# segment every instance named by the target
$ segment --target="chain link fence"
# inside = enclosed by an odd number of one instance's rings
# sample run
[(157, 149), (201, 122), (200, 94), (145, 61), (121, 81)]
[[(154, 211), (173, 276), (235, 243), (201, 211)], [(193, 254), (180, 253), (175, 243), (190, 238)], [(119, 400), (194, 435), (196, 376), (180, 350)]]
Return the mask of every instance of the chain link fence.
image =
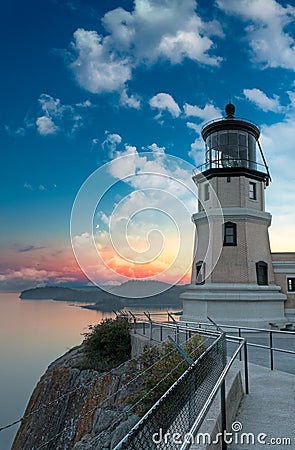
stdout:
[(155, 450), (164, 449), (179, 450), (183, 442), (201, 411), (208, 397), (220, 376), (226, 364), (227, 353), (226, 352), (226, 338), (224, 332), (216, 336), (211, 336), (207, 342), (207, 347), (205, 351), (183, 374), (144, 416), (115, 448), (114, 450), (121, 450), (125, 449), (132, 450)]

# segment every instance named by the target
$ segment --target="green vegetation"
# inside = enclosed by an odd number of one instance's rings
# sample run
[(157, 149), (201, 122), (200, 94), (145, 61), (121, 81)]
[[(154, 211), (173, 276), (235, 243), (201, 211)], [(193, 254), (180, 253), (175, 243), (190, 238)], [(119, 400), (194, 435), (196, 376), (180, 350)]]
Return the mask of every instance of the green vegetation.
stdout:
[[(146, 348), (142, 355), (139, 358), (142, 373), (152, 365), (152, 369), (146, 371), (141, 378), (141, 389), (137, 393), (130, 396), (128, 402), (136, 406), (136, 410), (138, 414), (142, 415), (152, 407), (156, 402), (172, 385), (184, 372), (188, 368), (188, 364), (175, 348), (171, 342), (165, 342), (158, 346), (154, 346), (150, 348)], [(203, 339), (200, 335), (194, 334), (187, 344), (183, 346), (184, 351), (195, 361), (204, 351)]]
[(85, 333), (84, 348), (85, 356), (79, 365), (79, 369), (94, 369), (103, 372), (119, 365), (130, 358), (131, 354), (131, 349), (130, 326), (127, 320), (119, 320), (107, 319), (98, 324), (93, 326), (89, 326), (89, 332)]

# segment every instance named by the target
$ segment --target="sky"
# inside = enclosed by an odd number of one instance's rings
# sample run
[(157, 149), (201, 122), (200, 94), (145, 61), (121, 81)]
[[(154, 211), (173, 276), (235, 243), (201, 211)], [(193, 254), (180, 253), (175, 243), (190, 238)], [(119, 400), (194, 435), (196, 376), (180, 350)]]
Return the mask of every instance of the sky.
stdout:
[(273, 216), (270, 234), (272, 251), (295, 251), (294, 173), (295, 159), (295, 5), (293, 1), (258, 0), (104, 0), (27, 0), (12, 0), (2, 5), (1, 24), (0, 118), (1, 178), (0, 228), (1, 232), (0, 290), (16, 290), (48, 284), (75, 286), (88, 283), (111, 284), (135, 278), (145, 278), (176, 283), (189, 281), (194, 232), (190, 218), (198, 207), (191, 177), (192, 169), (204, 161), (204, 145), (200, 133), (204, 122), (223, 116), (224, 107), (230, 99), (236, 106), (236, 116), (253, 120), (261, 129), (260, 141), (273, 181), (266, 191), (266, 208)]

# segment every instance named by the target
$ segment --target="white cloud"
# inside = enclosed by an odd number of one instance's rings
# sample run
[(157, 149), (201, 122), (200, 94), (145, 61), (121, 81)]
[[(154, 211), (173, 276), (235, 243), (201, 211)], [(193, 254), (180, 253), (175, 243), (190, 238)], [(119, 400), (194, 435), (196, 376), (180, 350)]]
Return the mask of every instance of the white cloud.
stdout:
[(206, 64), (214, 65), (220, 61), (217, 57), (211, 56), (207, 53), (213, 46), (213, 42), (209, 39), (209, 35), (222, 35), (221, 28), (217, 22), (203, 22), (196, 12), (196, 0), (134, 0), (134, 10), (130, 13), (121, 8), (110, 11), (104, 16), (103, 21), (106, 29), (109, 33), (110, 42), (121, 51), (128, 51), (137, 64), (141, 62), (153, 62), (160, 58), (165, 58), (174, 63), (179, 63), (186, 57)]
[(52, 116), (57, 118), (62, 116), (64, 112), (64, 111), (67, 107), (61, 104), (61, 102), (59, 98), (55, 99), (51, 96), (47, 94), (41, 94), (38, 100), (41, 106), (42, 111), (48, 116)]
[(189, 156), (193, 159), (197, 167), (204, 163), (204, 153), (205, 145), (203, 140), (201, 137), (197, 137), (193, 143), (191, 144), (191, 148), (189, 152)]
[(146, 147), (156, 153), (159, 153), (164, 154), (165, 152), (165, 147), (163, 146), (164, 147), (160, 147), (155, 143), (152, 144)]
[(33, 189), (32, 185), (27, 182), (24, 183), (24, 188), (29, 190), (33, 190)]
[(149, 102), (151, 108), (158, 109), (160, 113), (160, 116), (157, 116), (157, 118), (161, 116), (161, 113), (166, 110), (167, 111), (174, 117), (178, 117), (181, 113), (181, 111), (178, 105), (170, 94), (164, 93), (158, 93), (158, 94), (152, 97)]
[[(91, 106), (90, 101), (86, 100), (87, 101), (74, 105), (76, 106), (62, 104), (60, 98), (54, 98), (47, 94), (41, 94), (38, 101), (41, 108), (41, 112), (35, 123), (38, 133), (44, 136), (56, 134), (58, 131), (62, 131), (68, 134), (72, 134), (83, 125), (83, 119), (82, 114), (79, 113), (78, 110), (82, 111)], [(32, 125), (29, 124), (28, 127)]]
[(287, 4), (285, 7), (274, 0), (241, 0), (237, 2), (236, 0), (217, 0), (218, 6), (227, 13), (236, 15), (243, 20), (253, 22), (246, 27), (247, 36), (255, 61), (259, 62), (268, 67), (278, 67), (295, 70), (295, 40), (287, 30), (287, 26), (295, 22), (295, 7)]
[(108, 45), (108, 38), (103, 38), (95, 31), (88, 31), (81, 28), (74, 32), (74, 40), (72, 44), (72, 49), (75, 54), (76, 58), (70, 65), (79, 84), (87, 90), (93, 93), (108, 92), (112, 92), (122, 88), (131, 77), (131, 70), (129, 58), (118, 58)]
[[(37, 189), (40, 191), (47, 191), (48, 189), (45, 185), (41, 184), (40, 183), (38, 187), (36, 186), (34, 186), (26, 181), (23, 186), (24, 188), (28, 190), (33, 191)], [(53, 188), (57, 188), (57, 185), (55, 184), (52, 185)]]
[(188, 128), (193, 129), (196, 133), (200, 133), (201, 129), (201, 126), (196, 124), (192, 122), (187, 122), (186, 124)]
[(102, 211), (99, 211), (96, 216), (98, 220), (102, 222), (105, 226), (106, 225), (109, 223), (109, 219), (106, 214)]
[(124, 88), (123, 90), (120, 97), (120, 103), (124, 106), (130, 107), (136, 109), (140, 109), (141, 105), (141, 103), (138, 97), (133, 95), (128, 96), (126, 88), (125, 90)]
[[(106, 133), (105, 131), (107, 138), (102, 142), (102, 147), (103, 149), (108, 151), (108, 155), (112, 158), (117, 150), (117, 148), (122, 141), (122, 139), (120, 135), (116, 133), (109, 133), (107, 130)], [(97, 139), (96, 142), (94, 143), (97, 143)]]
[(40, 134), (44, 136), (56, 134), (58, 130), (58, 128), (50, 117), (44, 116), (42, 116), (37, 118), (36, 123), (37, 129), (39, 133)]
[[(287, 91), (288, 97), (289, 95), (290, 103), (289, 108), (291, 111), (291, 115), (294, 114), (295, 108), (295, 92), (289, 91)], [(294, 83), (295, 85), (295, 82)]]
[(24, 127), (18, 127), (14, 129), (10, 126), (8, 125), (4, 125), (4, 129), (8, 135), (14, 136), (12, 135), (20, 136), (24, 136), (26, 133), (26, 131)]
[[(93, 93), (121, 91), (126, 87), (126, 83), (132, 78), (132, 71), (141, 64), (152, 64), (160, 60), (168, 60), (173, 64), (181, 63), (185, 58), (211, 66), (218, 65), (222, 59), (210, 53), (214, 46), (211, 36), (222, 36), (221, 28), (218, 22), (204, 22), (196, 12), (196, 0), (134, 0), (134, 10), (129, 12), (120, 7), (106, 13), (101, 20), (105, 30), (104, 36), (93, 30), (87, 30), (80, 28), (75, 31), (69, 54), (71, 58), (70, 67), (73, 71), (77, 81), (82, 87)], [(133, 103), (129, 104), (124, 105), (134, 107)]]
[(208, 121), (222, 116), (222, 113), (220, 109), (215, 107), (212, 103), (206, 104), (204, 108), (203, 109), (195, 105), (191, 105), (185, 102), (184, 106), (184, 110), (186, 117), (196, 117), (202, 120), (203, 121)]
[(55, 98), (42, 92), (38, 99), (39, 108), (34, 114), (27, 114), (24, 119), (24, 126), (13, 128), (7, 125), (4, 126), (5, 131), (10, 135), (24, 136), (28, 130), (36, 130), (42, 136), (53, 135), (59, 132), (63, 132), (67, 134), (71, 134), (83, 125), (83, 116), (77, 111), (82, 110), (82, 111), (91, 106), (90, 100), (76, 104), (74, 106), (62, 104), (59, 98)]
[(189, 121), (186, 123), (187, 127), (194, 130), (198, 135), (192, 144), (189, 152), (189, 156), (193, 159), (196, 165), (198, 166), (202, 164), (204, 159), (204, 142), (200, 135), (202, 126), (203, 123), (214, 119), (222, 117), (222, 111), (211, 103), (207, 104), (202, 108), (196, 105), (185, 103), (183, 109), (186, 117), (193, 117), (199, 119), (201, 122), (197, 124)]
[(77, 107), (88, 108), (92, 107), (92, 104), (90, 100), (86, 100), (82, 102), (76, 104)]
[(85, 232), (80, 235), (78, 235), (74, 236), (73, 241), (75, 248), (84, 247), (86, 244), (87, 246), (91, 244), (91, 239), (92, 239), (91, 235), (87, 232)]
[(22, 267), (18, 269), (9, 269), (4, 273), (0, 274), (0, 280), (1, 288), (8, 289), (17, 289), (21, 290), (30, 286), (38, 284), (39, 286), (44, 285), (50, 283), (54, 284), (58, 284), (66, 282), (71, 282), (76, 281), (77, 278), (71, 274), (65, 274), (64, 272), (51, 270), (41, 269), (37, 269), (34, 267)]
[(252, 102), (261, 109), (266, 112), (269, 111), (276, 112), (280, 112), (282, 109), (279, 98), (276, 94), (273, 98), (268, 97), (264, 92), (259, 89), (255, 88), (251, 89), (244, 89), (243, 92), (245, 96), (248, 100)]
[(209, 56), (206, 52), (212, 47), (212, 40), (207, 37), (201, 37), (192, 24), (192, 27), (188, 31), (180, 30), (175, 35), (163, 36), (159, 46), (159, 52), (168, 59), (172, 64), (181, 63), (184, 57), (210, 65), (217, 65), (221, 62), (222, 58)]
[[(117, 158), (113, 161), (112, 161), (109, 167), (109, 170), (112, 176), (116, 179), (124, 179), (130, 175), (134, 175), (143, 167), (146, 162), (146, 156), (140, 156), (137, 151), (136, 147), (125, 144), (123, 151), (118, 151), (113, 155)], [(130, 156), (130, 158), (121, 158), (126, 156)]]
[(170, 157), (170, 155), (166, 155), (164, 147), (158, 147), (156, 143), (148, 147), (154, 152), (148, 152), (140, 153), (135, 146), (125, 145), (123, 151), (117, 151), (114, 155), (116, 158), (110, 163), (109, 170), (110, 174), (116, 179), (122, 180), (134, 189), (140, 189), (151, 188), (162, 189), (166, 192), (170, 192), (180, 199), (187, 196), (188, 186), (195, 191), (195, 187), (188, 172), (187, 163), (185, 163), (185, 170), (182, 166), (182, 163), (180, 159)]

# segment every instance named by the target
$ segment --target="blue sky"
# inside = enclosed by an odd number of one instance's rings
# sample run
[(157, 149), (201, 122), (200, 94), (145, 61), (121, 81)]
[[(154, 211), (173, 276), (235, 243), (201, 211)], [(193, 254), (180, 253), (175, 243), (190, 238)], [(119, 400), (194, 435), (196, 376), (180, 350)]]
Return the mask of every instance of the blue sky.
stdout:
[[(69, 0), (23, 1), (15, 0), (3, 4), (1, 19), (1, 84), (0, 141), (2, 158), (1, 173), (1, 241), (0, 282), (3, 289), (16, 289), (36, 284), (74, 282), (83, 280), (75, 263), (70, 240), (70, 214), (75, 197), (83, 182), (97, 169), (117, 157), (130, 155), (137, 171), (148, 163), (141, 152), (151, 151), (155, 166), (165, 154), (180, 158), (192, 166), (199, 165), (203, 158), (203, 145), (199, 133), (203, 123), (221, 115), (230, 95), (238, 116), (251, 119), (261, 127), (261, 143), (269, 165), (273, 181), (266, 193), (268, 211), (272, 212), (271, 243), (273, 251), (295, 251), (294, 215), (295, 69), (295, 6), (290, 2), (270, 0), (178, 0), (92, 1)], [(143, 188), (133, 183), (119, 183), (112, 199), (96, 212), (106, 227), (113, 207), (134, 189)], [(102, 274), (101, 281), (111, 280)]]

